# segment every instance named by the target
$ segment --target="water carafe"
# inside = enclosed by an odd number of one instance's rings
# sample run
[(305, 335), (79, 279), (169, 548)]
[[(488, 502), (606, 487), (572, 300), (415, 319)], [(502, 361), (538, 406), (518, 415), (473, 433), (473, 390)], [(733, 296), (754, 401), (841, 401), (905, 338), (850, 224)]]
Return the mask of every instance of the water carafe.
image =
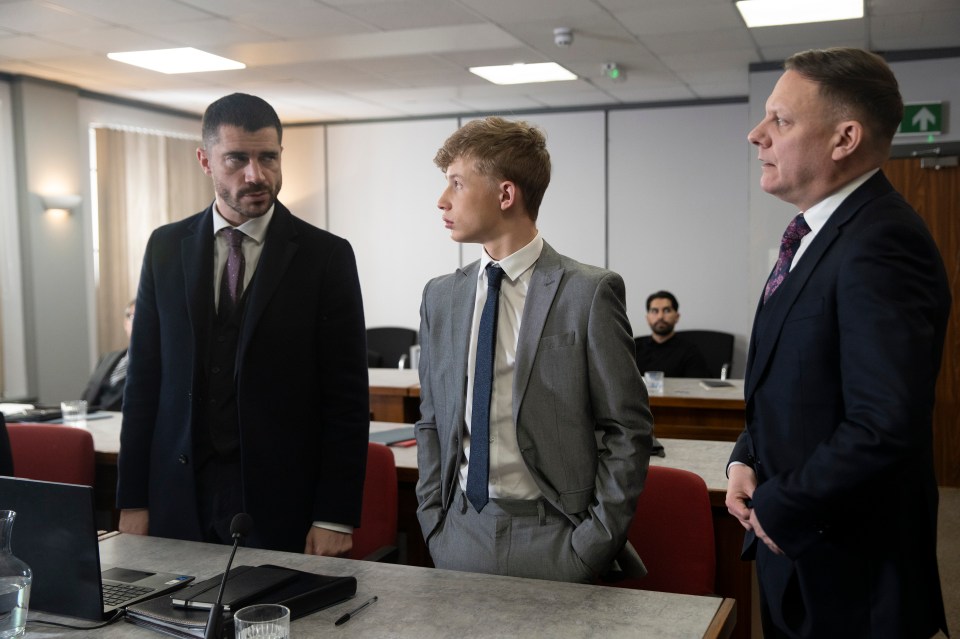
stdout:
[(31, 569), (24, 562), (13, 555), (11, 548), (12, 533), (16, 512), (8, 510), (0, 510), (0, 639), (20, 636), (25, 633), (32, 577)]

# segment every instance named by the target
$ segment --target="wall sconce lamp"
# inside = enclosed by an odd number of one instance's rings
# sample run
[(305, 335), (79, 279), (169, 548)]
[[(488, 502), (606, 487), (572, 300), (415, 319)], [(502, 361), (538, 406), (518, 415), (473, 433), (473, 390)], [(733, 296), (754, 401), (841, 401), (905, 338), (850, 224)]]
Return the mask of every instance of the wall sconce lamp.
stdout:
[(64, 194), (62, 195), (41, 195), (40, 198), (44, 211), (57, 210), (61, 210), (69, 212), (78, 207), (82, 202), (82, 196), (75, 194)]

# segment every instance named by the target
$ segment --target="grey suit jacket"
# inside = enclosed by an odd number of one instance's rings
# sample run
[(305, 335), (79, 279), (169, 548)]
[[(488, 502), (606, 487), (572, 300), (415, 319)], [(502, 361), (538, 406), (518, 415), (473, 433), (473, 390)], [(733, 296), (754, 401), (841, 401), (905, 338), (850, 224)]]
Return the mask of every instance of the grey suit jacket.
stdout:
[[(619, 274), (566, 259), (545, 243), (534, 268), (521, 320), (513, 393), (513, 416), (522, 457), (546, 499), (574, 522), (573, 547), (580, 559), (597, 572), (603, 572), (624, 548), (627, 534), (646, 475), (652, 438), (652, 420), (645, 389), (635, 363), (632, 333), (625, 309), (625, 287)], [(462, 457), (469, 345), (479, 261), (429, 282), (424, 291), (421, 312), (420, 344), (421, 418), (416, 427), (420, 478), (417, 488), (418, 516), (427, 541), (449, 509)], [(630, 545), (633, 575), (646, 572)]]

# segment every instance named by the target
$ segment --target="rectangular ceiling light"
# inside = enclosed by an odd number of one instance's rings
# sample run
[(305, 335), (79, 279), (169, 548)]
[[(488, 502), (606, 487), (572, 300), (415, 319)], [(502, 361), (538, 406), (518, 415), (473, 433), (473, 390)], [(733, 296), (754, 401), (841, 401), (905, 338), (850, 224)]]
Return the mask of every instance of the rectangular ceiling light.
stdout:
[(202, 51), (191, 47), (166, 49), (110, 53), (106, 54), (110, 59), (167, 74), (176, 74), (212, 71), (242, 69), (247, 66), (242, 63)]
[(493, 83), (501, 85), (546, 82), (576, 80), (577, 76), (555, 63), (544, 63), (528, 64), (518, 63), (518, 64), (494, 66), (474, 67), (468, 68), (471, 72)]
[(863, 17), (863, 0), (740, 0), (735, 3), (748, 28), (782, 25), (855, 19)]

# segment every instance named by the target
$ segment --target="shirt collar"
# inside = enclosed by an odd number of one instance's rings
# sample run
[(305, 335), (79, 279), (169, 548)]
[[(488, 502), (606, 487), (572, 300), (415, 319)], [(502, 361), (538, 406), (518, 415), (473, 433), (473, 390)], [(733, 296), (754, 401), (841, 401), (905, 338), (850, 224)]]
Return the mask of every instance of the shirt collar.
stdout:
[(489, 262), (496, 262), (504, 270), (504, 274), (512, 283), (536, 263), (542, 251), (544, 242), (538, 231), (534, 239), (525, 246), (514, 253), (500, 260), (493, 260), (481, 246), (481, 252), (480, 265), (478, 277), (482, 277)]
[(843, 186), (837, 191), (808, 209), (803, 214), (804, 218), (813, 233), (818, 232), (834, 212), (847, 197), (876, 173), (879, 169), (871, 170)]
[[(257, 244), (261, 244), (265, 239), (266, 232), (275, 209), (275, 202), (264, 215), (256, 218), (251, 218), (236, 228), (242, 231), (245, 235), (254, 240)], [(214, 214), (213, 217), (213, 229), (214, 237), (222, 228), (233, 227), (219, 212), (216, 202), (214, 202), (212, 209)]]

